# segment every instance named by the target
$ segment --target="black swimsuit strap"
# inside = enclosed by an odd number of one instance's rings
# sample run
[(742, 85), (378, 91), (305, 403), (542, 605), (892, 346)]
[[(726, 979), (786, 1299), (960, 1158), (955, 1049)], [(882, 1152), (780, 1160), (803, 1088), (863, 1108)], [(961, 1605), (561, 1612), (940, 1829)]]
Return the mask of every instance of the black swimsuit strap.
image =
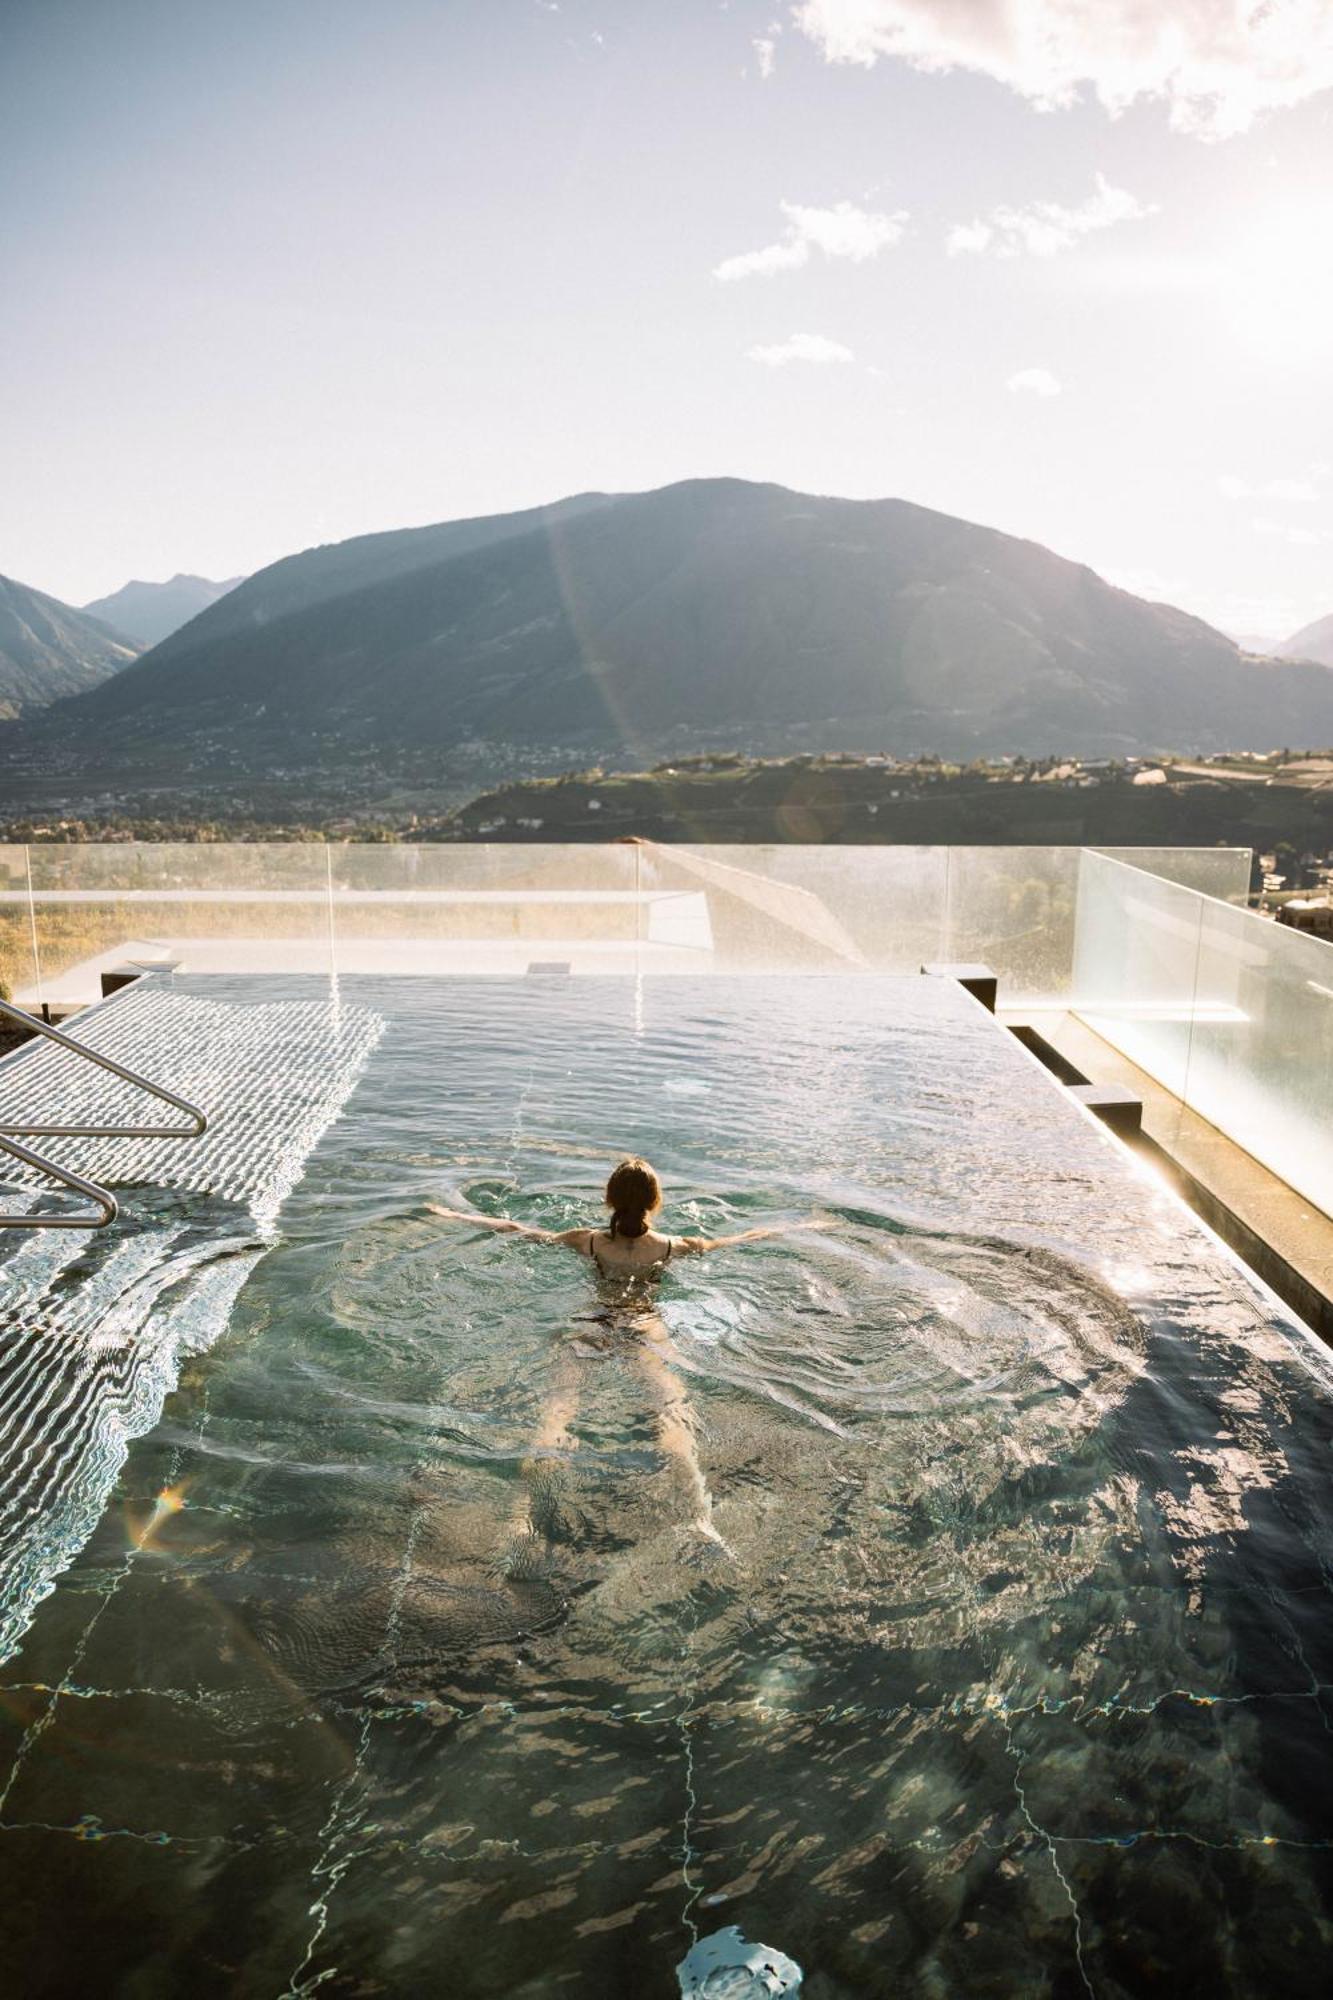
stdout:
[[(590, 1229), (588, 1233), (588, 1253), (599, 1271), (604, 1275), (608, 1274), (606, 1269), (597, 1253), (596, 1242), (597, 1231)], [(668, 1238), (665, 1254), (658, 1264), (663, 1266), (670, 1261), (673, 1247), (672, 1239)], [(650, 1270), (658, 1267), (649, 1265)]]

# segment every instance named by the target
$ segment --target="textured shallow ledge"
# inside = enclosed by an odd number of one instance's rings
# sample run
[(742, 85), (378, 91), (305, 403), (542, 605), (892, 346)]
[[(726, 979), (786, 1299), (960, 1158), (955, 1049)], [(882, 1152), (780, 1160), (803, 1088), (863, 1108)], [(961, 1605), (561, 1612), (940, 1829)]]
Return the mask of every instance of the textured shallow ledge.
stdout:
[[(80, 1016), (79, 1039), (201, 1102), (211, 1118), (204, 1137), (173, 1140), (53, 1140), (44, 1142), (55, 1159), (113, 1187), (132, 1188), (120, 1222), (104, 1233), (9, 1231), (0, 1270), (0, 1660), (13, 1650), (36, 1606), (94, 1529), (134, 1439), (154, 1427), (186, 1355), (207, 1348), (225, 1330), (235, 1299), (274, 1235), (277, 1216), (323, 1134), (339, 1115), (384, 1027), (373, 1011), (325, 1001), (248, 1005), (179, 993), (155, 976)], [(44, 1122), (111, 1123), (143, 1117), (144, 1094), (51, 1043), (28, 1044), (0, 1067), (0, 1118), (9, 1123), (39, 1114)], [(50, 1199), (39, 1177), (19, 1169), (5, 1199), (38, 1207)]]

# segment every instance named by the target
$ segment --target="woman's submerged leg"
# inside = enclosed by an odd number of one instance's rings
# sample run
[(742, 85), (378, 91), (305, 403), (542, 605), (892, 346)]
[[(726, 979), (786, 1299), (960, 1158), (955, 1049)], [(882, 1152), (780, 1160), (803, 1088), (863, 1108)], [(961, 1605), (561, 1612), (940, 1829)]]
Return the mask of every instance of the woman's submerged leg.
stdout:
[(697, 1449), (696, 1419), (679, 1370), (676, 1351), (664, 1322), (655, 1312), (636, 1320), (637, 1338), (634, 1351), (641, 1372), (649, 1386), (655, 1404), (658, 1442), (683, 1473), (691, 1506), (691, 1518), (687, 1526), (724, 1550), (728, 1548), (712, 1521), (713, 1504)]
[(501, 1566), (512, 1573), (521, 1572), (526, 1561), (536, 1556), (539, 1540), (550, 1535), (558, 1508), (561, 1462), (577, 1450), (577, 1440), (571, 1429), (579, 1407), (579, 1373), (575, 1356), (562, 1346), (553, 1359), (550, 1385), (538, 1426), (520, 1468), (517, 1494), (509, 1520)]

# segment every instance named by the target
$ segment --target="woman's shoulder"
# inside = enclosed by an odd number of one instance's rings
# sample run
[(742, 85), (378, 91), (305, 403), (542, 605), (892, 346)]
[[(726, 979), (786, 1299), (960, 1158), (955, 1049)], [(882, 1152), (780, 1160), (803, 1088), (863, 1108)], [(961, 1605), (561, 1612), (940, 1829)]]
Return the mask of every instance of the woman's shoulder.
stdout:
[(677, 1235), (668, 1239), (672, 1251), (677, 1254), (699, 1254), (708, 1247), (708, 1239), (692, 1236)]
[(629, 1269), (668, 1260), (677, 1244), (677, 1239), (657, 1230), (648, 1230), (638, 1237), (630, 1238), (607, 1229), (589, 1231), (589, 1252), (596, 1258), (604, 1257), (616, 1266)]

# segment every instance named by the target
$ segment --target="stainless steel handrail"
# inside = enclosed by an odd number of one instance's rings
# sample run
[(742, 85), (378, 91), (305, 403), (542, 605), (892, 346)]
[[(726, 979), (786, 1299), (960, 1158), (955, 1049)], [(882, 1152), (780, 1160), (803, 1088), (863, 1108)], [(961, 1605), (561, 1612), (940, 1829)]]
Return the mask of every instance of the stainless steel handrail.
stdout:
[(0, 1228), (104, 1228), (116, 1219), (119, 1207), (111, 1191), (21, 1144), (16, 1136), (108, 1138), (188, 1138), (203, 1135), (208, 1126), (207, 1113), (180, 1096), (6, 1000), (0, 998), (0, 1015), (16, 1021), (32, 1033), (51, 1041), (184, 1113), (190, 1121), (187, 1125), (117, 1125), (0, 1123), (0, 1150), (95, 1203), (97, 1212), (77, 1211), (67, 1214), (0, 1214)]
[(0, 1228), (102, 1228), (115, 1221), (119, 1210), (116, 1199), (109, 1190), (59, 1165), (12, 1139), (0, 1137), (0, 1150), (16, 1158), (24, 1164), (49, 1176), (60, 1184), (86, 1196), (97, 1204), (100, 1214), (75, 1211), (67, 1214), (15, 1215), (0, 1213)]
[(186, 1114), (191, 1122), (184, 1126), (142, 1125), (73, 1125), (0, 1122), (0, 1133), (47, 1137), (164, 1138), (201, 1136), (207, 1129), (207, 1113), (180, 1096), (61, 1031), (6, 1000), (0, 999), (0, 1013), (27, 1028)]

